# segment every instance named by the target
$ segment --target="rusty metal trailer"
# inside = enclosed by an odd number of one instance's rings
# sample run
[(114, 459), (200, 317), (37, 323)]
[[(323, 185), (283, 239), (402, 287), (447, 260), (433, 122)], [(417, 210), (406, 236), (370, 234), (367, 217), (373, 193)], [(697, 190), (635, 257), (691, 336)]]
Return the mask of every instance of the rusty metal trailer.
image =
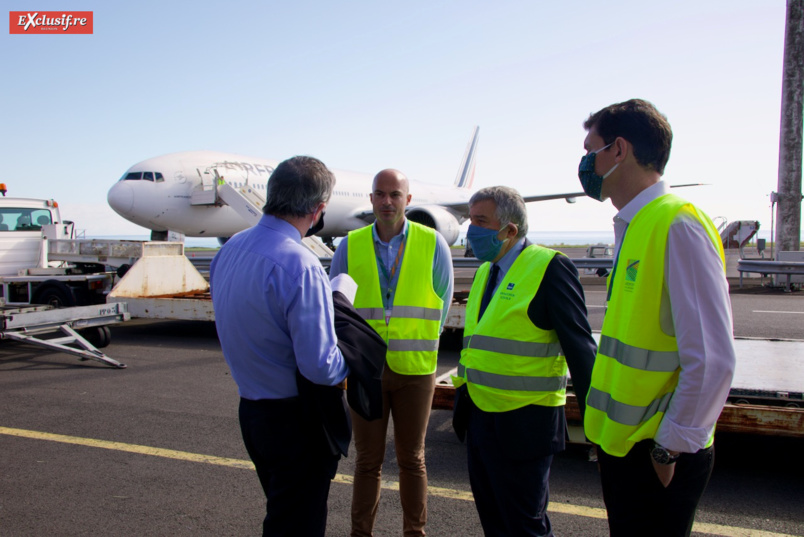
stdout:
[[(804, 438), (804, 341), (770, 340), (747, 338), (737, 338), (735, 342), (737, 365), (733, 382), (727, 402), (717, 423), (717, 432), (724, 432)], [(448, 378), (457, 370), (452, 370), (438, 378), (433, 404), (433, 409), (452, 409), (454, 390)], [(577, 428), (582, 425), (576, 397), (571, 391), (571, 379), (566, 408), (567, 423)], [(583, 442), (583, 434), (574, 436)]]

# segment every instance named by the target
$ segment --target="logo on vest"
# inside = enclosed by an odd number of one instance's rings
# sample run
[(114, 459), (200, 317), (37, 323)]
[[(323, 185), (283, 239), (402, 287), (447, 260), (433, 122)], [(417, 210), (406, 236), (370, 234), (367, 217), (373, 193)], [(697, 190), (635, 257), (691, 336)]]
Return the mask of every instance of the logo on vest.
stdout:
[(632, 291), (635, 285), (636, 280), (638, 272), (640, 260), (633, 260), (629, 259), (626, 267), (625, 282), (625, 291)]
[(509, 283), (507, 286), (507, 290), (511, 290), (513, 289), (515, 284), (513, 283)]

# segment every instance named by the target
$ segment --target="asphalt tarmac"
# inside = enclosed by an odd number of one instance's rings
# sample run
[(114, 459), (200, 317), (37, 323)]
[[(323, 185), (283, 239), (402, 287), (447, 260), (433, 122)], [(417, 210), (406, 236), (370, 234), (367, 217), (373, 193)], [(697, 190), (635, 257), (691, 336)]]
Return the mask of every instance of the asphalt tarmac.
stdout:
[[(129, 368), (120, 370), (8, 341), (0, 341), (0, 536), (60, 535), (225, 536), (260, 535), (265, 500), (241, 440), (237, 418), (238, 393), (221, 353), (213, 323), (137, 320), (112, 327), (112, 344), (104, 350)], [(700, 505), (694, 534), (747, 536), (804, 535), (804, 440), (738, 435), (718, 435), (715, 472)], [(426, 444), (430, 487), (428, 535), (482, 536), (468, 481), (465, 448), (451, 431), (451, 412), (435, 410), (431, 417)], [(588, 461), (586, 445), (573, 445), (556, 457), (552, 469), (549, 514), (557, 535), (595, 536), (608, 534), (596, 465)], [(765, 290), (755, 287), (732, 295), (736, 336), (803, 339), (804, 294)], [(330, 493), (327, 535), (342, 536), (349, 534), (349, 510), (354, 459), (352, 452), (340, 465)], [(376, 535), (401, 535), (401, 515), (396, 488), (399, 476), (389, 441)], [(602, 317), (602, 286), (584, 282), (593, 328), (599, 329)], [(448, 333), (442, 338), (439, 373), (457, 365), (457, 336)]]

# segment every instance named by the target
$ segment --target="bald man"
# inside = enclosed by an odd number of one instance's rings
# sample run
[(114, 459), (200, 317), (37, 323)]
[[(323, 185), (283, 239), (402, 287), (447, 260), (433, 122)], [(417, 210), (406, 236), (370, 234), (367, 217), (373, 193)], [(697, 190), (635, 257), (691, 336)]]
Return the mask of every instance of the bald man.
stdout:
[(405, 536), (424, 535), (427, 513), (427, 479), (424, 451), (424, 443), (434, 390), (438, 341), (452, 299), (453, 277), (451, 254), (445, 239), (433, 229), (407, 220), (405, 211), (411, 200), (408, 178), (398, 170), (386, 169), (375, 175), (370, 197), (375, 217), (374, 224), (351, 232), (339, 245), (333, 258), (330, 273), (331, 278), (346, 272), (359, 284), (354, 307), (388, 344), (383, 380), (383, 414), (381, 419), (368, 421), (352, 411), (356, 456), (352, 511), (352, 537), (371, 536), (380, 498), (382, 464), (386, 449), (386, 434), (389, 418), (393, 416), (395, 447), (400, 475), (400, 497), (403, 510), (403, 532)]

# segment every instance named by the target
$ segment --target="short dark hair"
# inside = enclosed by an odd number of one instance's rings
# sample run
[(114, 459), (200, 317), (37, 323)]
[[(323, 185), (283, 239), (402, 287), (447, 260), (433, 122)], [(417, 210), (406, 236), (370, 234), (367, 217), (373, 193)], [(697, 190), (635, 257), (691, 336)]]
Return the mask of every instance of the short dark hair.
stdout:
[(523, 238), (528, 232), (527, 211), (525, 203), (518, 191), (510, 187), (504, 186), (493, 186), (480, 189), (472, 195), (469, 201), (469, 208), (480, 201), (489, 200), (493, 200), (496, 206), (495, 215), (501, 224), (505, 224), (514, 223), (518, 229), (517, 238)]
[(269, 178), (266, 191), (266, 203), (263, 209), (263, 213), (279, 217), (302, 217), (314, 212), (318, 204), (329, 201), (335, 182), (335, 178), (331, 171), (318, 159), (306, 156), (295, 156), (280, 163), (275, 169)]
[(662, 176), (670, 154), (672, 139), (672, 131), (666, 116), (660, 113), (652, 103), (641, 99), (632, 99), (624, 102), (610, 105), (590, 115), (583, 125), (587, 131), (594, 129), (607, 145), (613, 143), (617, 137), (621, 137), (632, 144), (636, 160), (642, 167), (654, 170)]

